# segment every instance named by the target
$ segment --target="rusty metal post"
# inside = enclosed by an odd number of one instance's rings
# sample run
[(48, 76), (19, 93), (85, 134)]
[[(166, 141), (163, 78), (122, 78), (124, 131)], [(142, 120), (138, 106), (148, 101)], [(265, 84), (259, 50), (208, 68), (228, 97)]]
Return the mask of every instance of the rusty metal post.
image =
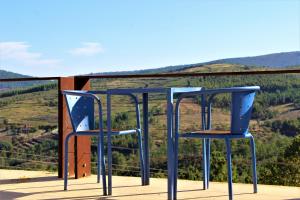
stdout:
[[(66, 103), (61, 92), (63, 90), (73, 90), (74, 88), (74, 77), (60, 77), (58, 83), (58, 98), (59, 102), (58, 105), (58, 111), (59, 117), (58, 115), (59, 131), (59, 145), (58, 158), (59, 156), (58, 165), (58, 178), (62, 178), (64, 173), (63, 168), (64, 170), (64, 153), (63, 155), (64, 149), (64, 142), (67, 134), (71, 132), (72, 130), (72, 126), (71, 124), (68, 116)], [(69, 175), (72, 176), (74, 175), (74, 138), (71, 138), (69, 144), (69, 156), (68, 154), (69, 161), (68, 166), (69, 164)]]
[[(60, 77), (59, 80), (58, 94), (59, 102), (58, 110), (59, 116), (58, 115), (59, 123), (59, 149), (58, 154), (59, 158), (58, 169), (58, 177), (61, 178), (63, 177), (63, 169), (64, 165), (63, 161), (64, 159), (63, 155), (64, 149), (64, 142), (67, 134), (72, 131), (72, 127), (67, 111), (66, 103), (60, 90), (90, 90), (90, 83), (89, 78), (67, 77)], [(69, 175), (71, 176), (75, 174), (75, 178), (79, 178), (91, 175), (91, 153), (90, 148), (91, 144), (90, 137), (86, 136), (79, 137), (71, 138), (69, 145)]]

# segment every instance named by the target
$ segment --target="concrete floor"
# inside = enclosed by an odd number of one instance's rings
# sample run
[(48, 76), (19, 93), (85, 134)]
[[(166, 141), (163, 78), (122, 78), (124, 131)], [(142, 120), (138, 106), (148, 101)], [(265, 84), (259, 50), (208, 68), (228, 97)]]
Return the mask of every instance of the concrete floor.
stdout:
[[(150, 186), (140, 186), (141, 181), (140, 178), (132, 177), (113, 177), (113, 196), (104, 197), (102, 194), (101, 184), (97, 184), (95, 175), (85, 178), (76, 180), (71, 178), (69, 182), (69, 191), (63, 191), (63, 180), (57, 178), (57, 174), (53, 173), (36, 171), (10, 170), (6, 170), (0, 169), (0, 200), (9, 200), (14, 199), (23, 200), (27, 199), (32, 200), (38, 199), (57, 200), (63, 200), (70, 199), (74, 200), (85, 199), (113, 200), (117, 199), (124, 200), (138, 200), (167, 199), (167, 183), (166, 179), (158, 179), (152, 178)], [(268, 200), (266, 199), (275, 200), (300, 200), (300, 187), (292, 187), (261, 185), (258, 186), (258, 194), (252, 194), (252, 184), (234, 184), (233, 189), (236, 200), (251, 200), (255, 199)], [(199, 199), (203, 200), (207, 199), (218, 200), (228, 199), (227, 192), (227, 183), (222, 183), (212, 182), (208, 190), (202, 190), (202, 182), (196, 181), (179, 180), (179, 186), (178, 199), (194, 200)]]

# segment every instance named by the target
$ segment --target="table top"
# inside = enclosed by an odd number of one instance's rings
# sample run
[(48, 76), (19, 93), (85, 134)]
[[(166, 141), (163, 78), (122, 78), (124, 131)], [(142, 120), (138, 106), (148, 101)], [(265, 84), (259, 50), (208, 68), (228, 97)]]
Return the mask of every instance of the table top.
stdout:
[(108, 89), (107, 92), (113, 94), (120, 94), (137, 93), (165, 93), (170, 92), (174, 94), (177, 93), (193, 92), (200, 91), (203, 89), (200, 87), (167, 87), (165, 88), (128, 88), (112, 89)]

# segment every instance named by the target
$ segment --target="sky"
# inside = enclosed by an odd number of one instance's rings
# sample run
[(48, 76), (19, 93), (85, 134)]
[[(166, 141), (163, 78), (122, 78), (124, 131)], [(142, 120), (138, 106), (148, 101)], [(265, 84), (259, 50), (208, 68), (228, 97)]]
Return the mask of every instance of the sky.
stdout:
[(174, 0), (65, 0), (0, 0), (0, 69), (35, 76), (66, 76), (102, 72), (147, 69), (174, 65), (198, 63), (223, 58), (261, 55), (265, 54), (300, 50), (300, 0)]

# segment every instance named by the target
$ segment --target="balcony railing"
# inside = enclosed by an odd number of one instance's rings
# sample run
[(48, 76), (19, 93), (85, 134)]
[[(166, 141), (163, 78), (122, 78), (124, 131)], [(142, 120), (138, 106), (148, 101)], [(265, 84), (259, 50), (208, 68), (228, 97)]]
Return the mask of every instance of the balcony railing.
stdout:
[[(63, 143), (65, 136), (71, 129), (64, 101), (60, 91), (65, 89), (88, 90), (104, 90), (109, 88), (164, 87), (200, 86), (209, 88), (248, 85), (260, 85), (262, 89), (257, 98), (251, 126), (251, 130), (257, 142), (258, 175), (260, 183), (300, 186), (299, 156), (297, 159), (297, 149), (293, 149), (293, 145), (299, 144), (295, 136), (300, 134), (300, 95), (300, 69), (290, 69), (286, 70), (250, 71), (224, 72), (192, 73), (139, 74), (121, 75), (91, 75), (67, 77), (18, 78), (6, 79), (0, 79), (0, 83), (17, 82), (50, 81), (46, 84), (58, 84), (47, 91), (50, 95), (44, 101), (56, 99), (49, 108), (46, 101), (43, 117), (28, 116), (28, 119), (46, 121), (52, 120), (56, 117), (58, 123), (42, 123), (38, 125), (45, 133), (45, 139), (47, 134), (53, 132), (48, 144), (43, 143), (41, 147), (42, 134), (36, 134), (38, 127), (25, 127), (23, 118), (16, 122), (6, 114), (0, 135), (4, 140), (15, 134), (15, 139), (21, 133), (28, 136), (23, 143), (19, 141), (13, 141), (21, 150), (14, 148), (10, 149), (2, 146), (0, 150), (0, 168), (33, 169), (58, 170), (59, 178), (63, 173)], [(150, 95), (150, 149), (151, 177), (166, 177), (167, 172), (166, 159), (166, 136), (164, 95)], [(96, 171), (95, 152), (95, 140), (88, 137), (77, 137), (68, 151), (75, 152), (69, 163), (70, 175), (75, 174), (76, 178), (87, 176)], [(117, 175), (139, 176), (139, 171), (135, 139), (129, 136), (113, 140), (113, 173)], [(198, 180), (202, 178), (200, 162), (201, 158), (200, 145), (199, 141), (190, 141), (182, 140), (181, 144), (179, 178)], [(233, 145), (234, 150), (233, 155), (234, 174), (236, 174), (234, 181), (247, 183), (251, 182), (250, 169), (248, 160), (247, 147), (245, 143), (237, 141)], [(222, 150), (224, 145), (222, 142), (215, 141), (212, 146), (212, 181), (226, 181), (226, 174), (221, 173), (226, 163)], [(132, 114), (129, 99), (115, 97), (113, 101), (122, 103), (117, 106), (113, 105), (113, 126), (130, 126), (130, 119)], [(181, 114), (184, 123), (182, 128), (187, 130), (199, 126), (200, 118), (200, 110), (197, 99), (189, 99), (183, 104), (187, 109)], [(219, 128), (228, 126), (227, 110), (221, 108), (228, 106), (227, 96), (217, 99), (218, 108), (213, 113), (214, 127)], [(13, 105), (21, 102), (32, 106), (32, 110), (38, 109), (28, 101), (13, 99), (10, 104)], [(1, 114), (8, 105), (0, 101)], [(40, 155), (36, 154), (38, 148), (44, 148)], [(19, 90), (19, 96), (26, 95)], [(2, 100), (13, 96), (3, 96)], [(43, 98), (42, 94), (33, 98)], [(51, 139), (56, 140), (57, 144), (51, 142)], [(58, 149), (51, 149), (54, 145)], [(8, 91), (3, 91), (0, 95)], [(88, 144), (92, 144), (92, 149)], [(47, 153), (46, 148), (50, 148)]]

